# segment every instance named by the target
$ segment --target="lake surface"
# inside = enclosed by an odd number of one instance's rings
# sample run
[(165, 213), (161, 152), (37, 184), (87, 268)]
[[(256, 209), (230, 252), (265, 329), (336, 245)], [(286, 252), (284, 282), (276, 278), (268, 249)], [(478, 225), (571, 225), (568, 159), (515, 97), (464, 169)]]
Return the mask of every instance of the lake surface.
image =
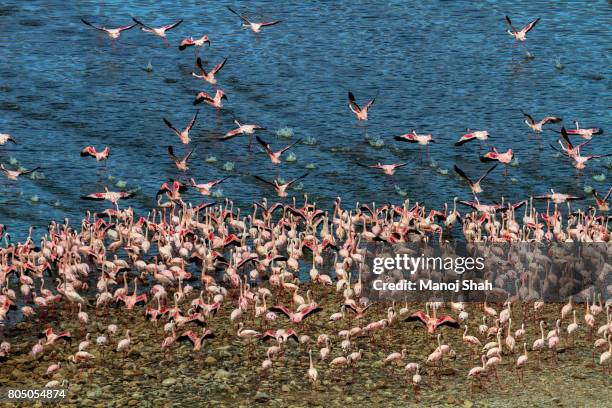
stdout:
[[(522, 119), (521, 107), (538, 120), (547, 115), (562, 116), (567, 127), (575, 117), (584, 125), (610, 129), (610, 3), (604, 1), (551, 3), (539, 1), (390, 3), (375, 5), (365, 2), (249, 2), (242, 11), (265, 20), (284, 20), (257, 36), (241, 27), (240, 20), (225, 8), (226, 3), (184, 1), (170, 4), (165, 2), (28, 2), (9, 0), (0, 4), (0, 133), (11, 133), (20, 144), (0, 146), (0, 161), (12, 168), (41, 166), (45, 178), (23, 176), (17, 181), (0, 180), (0, 222), (9, 226), (14, 237), (23, 239), (30, 224), (43, 229), (51, 219), (69, 218), (76, 224), (87, 210), (101, 210), (108, 205), (80, 200), (80, 195), (108, 189), (140, 189), (129, 205), (142, 212), (155, 206), (155, 193), (162, 182), (180, 175), (165, 150), (171, 143), (180, 154), (185, 150), (161, 119), (165, 117), (182, 129), (197, 109), (191, 104), (198, 90), (215, 91), (212, 86), (191, 76), (195, 61), (194, 50), (178, 51), (181, 38), (209, 34), (213, 46), (200, 51), (207, 67), (229, 58), (217, 80), (229, 99), (221, 112), (203, 105), (191, 137), (197, 146), (187, 176), (203, 182), (231, 174), (235, 176), (219, 186), (223, 194), (243, 207), (264, 196), (275, 199), (274, 192), (253, 177), (290, 179), (308, 172), (301, 191), (290, 192), (299, 197), (305, 192), (318, 203), (329, 207), (339, 194), (349, 206), (356, 202), (400, 202), (407, 197), (437, 208), (456, 197), (472, 199), (466, 184), (451, 170), (455, 162), (474, 178), (491, 166), (478, 161), (479, 147), (477, 142), (454, 148), (453, 144), (467, 127), (490, 131), (489, 146), (514, 149), (518, 163), (505, 178), (501, 166), (483, 183), (482, 201), (519, 200), (554, 190), (588, 196), (582, 205), (593, 205), (592, 197), (583, 190), (590, 186), (604, 192), (610, 187), (609, 161), (591, 161), (581, 175), (547, 145), (556, 142), (557, 134), (545, 130), (540, 148)], [(268, 129), (260, 134), (276, 150), (298, 139), (317, 139), (314, 145), (299, 144), (291, 150), (298, 160), (275, 167), (255, 143), (250, 151), (246, 135), (222, 143), (218, 138), (233, 127), (233, 118), (245, 123), (258, 123)], [(82, 24), (80, 18), (112, 27), (129, 24), (133, 15), (155, 27), (184, 18), (184, 23), (168, 33), (170, 48), (159, 39), (136, 29), (124, 32), (114, 45), (106, 35)], [(528, 35), (528, 48), (535, 58), (527, 60), (523, 47), (513, 48), (513, 40), (506, 32), (505, 13), (520, 27), (539, 16), (542, 20)], [(347, 91), (352, 89), (360, 105), (379, 92), (366, 126), (357, 122), (347, 106)], [(413, 130), (432, 134), (437, 143), (431, 146), (429, 164), (425, 148), (393, 141), (393, 137)], [(86, 145), (111, 148), (108, 171), (98, 174), (95, 160), (78, 156)], [(354, 163), (411, 163), (390, 178)], [(596, 137), (583, 151), (600, 154), (612, 151), (608, 132)], [(214, 200), (190, 191), (185, 198), (195, 203)], [(224, 169), (225, 162), (234, 162), (233, 172)], [(558, 57), (565, 68), (554, 68)], [(150, 60), (153, 72), (143, 70)], [(214, 155), (216, 163), (205, 160)]]

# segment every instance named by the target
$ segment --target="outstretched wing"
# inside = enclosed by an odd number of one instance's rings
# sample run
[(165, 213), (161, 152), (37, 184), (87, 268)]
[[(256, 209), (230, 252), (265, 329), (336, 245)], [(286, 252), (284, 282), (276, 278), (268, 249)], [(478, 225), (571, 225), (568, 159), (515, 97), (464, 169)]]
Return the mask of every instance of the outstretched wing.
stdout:
[(356, 104), (355, 98), (352, 92), (350, 91), (348, 91), (349, 106), (351, 107), (358, 112), (362, 110), (361, 109), (357, 103)]
[(254, 175), (253, 177), (260, 181), (269, 185), (275, 188), (278, 187), (275, 184), (264, 179), (257, 175)]
[(301, 139), (298, 140), (292, 144), (289, 145), (280, 150), (279, 153), (281, 154), (288, 150), (297, 144), (301, 142)]
[(535, 123), (535, 121), (532, 116), (525, 112), (521, 109), (521, 113), (526, 117), (530, 124), (534, 125)]
[(456, 165), (454, 165), (454, 171), (461, 177), (467, 181), (471, 184), (472, 182), (470, 178), (466, 175), (462, 169), (461, 169)]
[(103, 26), (98, 26), (91, 23), (82, 18), (81, 17), (81, 21), (85, 24), (95, 29), (106, 32), (108, 30)]
[(152, 28), (139, 21), (139, 20), (134, 17), (132, 17), (132, 19), (135, 23), (144, 27), (150, 30), (152, 30)]
[(495, 164), (482, 175), (478, 180), (478, 182), (479, 182), (485, 179), (489, 174), (491, 172), (496, 168), (498, 164)]
[(268, 26), (272, 26), (277, 24), (283, 21), (281, 20), (276, 20), (278, 21), (266, 22), (262, 22), (258, 24), (263, 27)]
[(165, 118), (163, 118), (163, 120), (167, 127), (174, 131), (176, 134), (180, 134), (180, 131), (173, 126), (172, 123)]
[(180, 20), (176, 22), (171, 24), (165, 25), (162, 28), (166, 31), (168, 31), (176, 27), (182, 23), (183, 21), (183, 19)]
[(506, 21), (509, 26), (510, 27), (512, 31), (516, 33), (517, 31), (515, 27), (513, 25), (510, 18), (507, 16), (505, 16)]
[(537, 18), (537, 19), (531, 22), (523, 29), (525, 32), (526, 33), (533, 29), (540, 20), (540, 18)]
[(306, 177), (310, 173), (306, 173), (301, 176), (292, 180), (286, 184), (288, 185), (286, 186), (290, 186), (296, 182)]
[(211, 72), (213, 74), (215, 74), (223, 68), (227, 60), (227, 56), (223, 61), (216, 65)]
[(266, 142), (258, 136), (256, 134), (256, 139), (257, 141), (269, 155), (273, 155), (273, 152), (270, 147), (269, 143)]
[(250, 25), (251, 23), (246, 16), (241, 15), (230, 7), (228, 6), (227, 5), (228, 10), (239, 17), (242, 20), (246, 23)]
[(194, 116), (189, 123), (186, 128), (187, 131), (190, 131), (195, 124), (199, 113), (199, 110), (197, 110)]

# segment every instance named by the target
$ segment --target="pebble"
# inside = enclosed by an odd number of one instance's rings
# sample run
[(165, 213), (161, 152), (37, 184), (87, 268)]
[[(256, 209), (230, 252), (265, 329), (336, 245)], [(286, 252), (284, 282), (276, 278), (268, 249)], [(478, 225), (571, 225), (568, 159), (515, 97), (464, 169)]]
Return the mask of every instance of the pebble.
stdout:
[(175, 384), (176, 384), (177, 381), (176, 378), (171, 377), (164, 380), (163, 379), (162, 385), (167, 386), (171, 386)]
[(208, 356), (204, 361), (205, 364), (208, 365), (215, 365), (217, 363), (217, 359), (216, 359), (212, 356)]
[(254, 398), (256, 402), (267, 402), (269, 399), (270, 401), (270, 396), (268, 394), (261, 392), (257, 392), (257, 393)]
[(226, 379), (230, 378), (231, 374), (227, 371), (223, 369), (219, 369), (215, 374), (215, 378), (220, 379)]
[(287, 393), (291, 391), (291, 389), (287, 384), (283, 384), (281, 387), (281, 391)]
[(135, 399), (130, 399), (128, 402), (128, 406), (135, 406), (139, 404), (139, 401)]

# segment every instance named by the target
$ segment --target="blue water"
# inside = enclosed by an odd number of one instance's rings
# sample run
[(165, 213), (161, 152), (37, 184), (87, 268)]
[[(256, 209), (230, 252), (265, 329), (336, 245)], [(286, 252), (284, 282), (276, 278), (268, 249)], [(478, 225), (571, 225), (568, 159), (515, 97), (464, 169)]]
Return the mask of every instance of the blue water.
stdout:
[[(456, 196), (470, 200), (469, 189), (451, 170), (455, 162), (470, 175), (477, 176), (490, 166), (478, 161), (479, 145), (452, 146), (466, 127), (490, 130), (490, 144), (502, 150), (513, 148), (520, 164), (503, 177), (501, 165), (483, 185), (482, 201), (517, 200), (550, 190), (584, 195), (585, 185), (606, 191), (611, 176), (605, 160), (591, 161), (580, 176), (568, 162), (561, 160), (547, 144), (556, 140), (556, 133), (545, 131), (541, 151), (530, 135), (519, 109), (525, 109), (538, 119), (546, 115), (562, 116), (567, 127), (575, 117), (585, 126), (599, 126), (609, 131), (593, 140), (586, 152), (612, 153), (610, 101), (610, 3), (603, 1), (581, 2), (504, 1), (496, 2), (416, 2), (392, 1), (377, 5), (366, 2), (249, 2), (237, 8), (265, 20), (284, 20), (257, 36), (241, 27), (240, 20), (225, 8), (226, 3), (185, 1), (177, 2), (29, 2), (6, 0), (0, 5), (0, 133), (11, 133), (20, 144), (0, 146), (0, 162), (8, 164), (13, 157), (24, 168), (42, 166), (45, 179), (20, 178), (17, 182), (0, 180), (0, 222), (9, 226), (15, 236), (23, 236), (29, 225), (44, 227), (50, 219), (78, 219), (88, 210), (101, 210), (107, 205), (80, 200), (79, 196), (125, 181), (128, 188), (139, 188), (138, 196), (128, 203), (143, 212), (155, 205), (155, 193), (162, 182), (179, 174), (166, 153), (168, 143), (183, 151), (178, 139), (163, 125), (163, 116), (182, 129), (195, 112), (192, 102), (197, 91), (213, 92), (213, 87), (191, 76), (195, 59), (193, 49), (180, 52), (176, 46), (183, 37), (209, 34), (213, 46), (200, 52), (207, 67), (229, 58), (217, 80), (229, 98), (221, 112), (204, 105), (191, 136), (198, 149), (191, 161), (189, 175), (202, 182), (233, 173), (234, 177), (218, 187), (240, 206), (274, 193), (251, 176), (256, 173), (269, 180), (279, 175), (286, 180), (310, 171), (298, 196), (306, 192), (318, 203), (329, 205), (338, 194), (347, 202), (402, 202), (397, 186), (412, 199), (437, 207)], [(234, 117), (245, 123), (258, 123), (269, 129), (260, 135), (277, 149), (299, 138), (317, 138), (316, 146), (299, 145), (292, 149), (298, 161), (274, 167), (257, 145), (250, 152), (246, 136), (222, 143), (217, 138), (232, 128)], [(80, 17), (113, 27), (130, 23), (132, 14), (155, 27), (184, 18), (184, 23), (169, 33), (170, 49), (159, 39), (135, 29), (124, 32), (114, 46), (106, 36), (81, 23)], [(528, 61), (522, 48), (513, 48), (513, 39), (507, 34), (503, 15), (509, 14), (518, 27), (539, 16), (541, 21), (528, 35), (528, 48), (535, 58)], [(446, 176), (426, 162), (425, 148), (395, 142), (392, 137), (413, 130), (432, 134), (438, 143), (430, 147), (431, 160), (449, 172)], [(358, 124), (346, 105), (349, 88), (361, 104), (379, 92), (366, 126)], [(112, 148), (107, 171), (98, 175), (95, 160), (80, 158), (79, 151), (87, 145)], [(365, 164), (411, 161), (391, 178), (355, 165), (356, 160)], [(293, 130), (292, 140), (279, 138), (275, 131), (286, 126)], [(189, 191), (187, 199), (197, 202), (212, 200)], [(385, 143), (377, 150), (367, 142), (380, 137)], [(236, 163), (232, 173), (222, 169), (226, 161)], [(556, 57), (565, 65), (563, 71), (555, 68)], [(150, 59), (154, 71), (148, 74), (144, 69)], [(216, 156), (217, 163), (206, 163), (207, 156)], [(596, 181), (592, 176), (604, 174), (605, 181)], [(317, 169), (306, 170), (309, 163), (317, 164)], [(584, 206), (594, 204), (589, 194)]]

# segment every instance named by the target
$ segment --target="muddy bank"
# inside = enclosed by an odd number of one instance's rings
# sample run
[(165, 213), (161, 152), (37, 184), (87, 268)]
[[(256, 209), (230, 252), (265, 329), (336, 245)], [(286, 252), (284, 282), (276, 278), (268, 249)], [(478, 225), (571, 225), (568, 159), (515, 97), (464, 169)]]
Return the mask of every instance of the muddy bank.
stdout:
[[(330, 322), (328, 316), (338, 311), (335, 291), (324, 292), (319, 288), (313, 294), (324, 310), (305, 320), (302, 326), (292, 326), (282, 315), (268, 328), (294, 328), (298, 333), (311, 336), (311, 343), (301, 344), (291, 339), (283, 345), (283, 353), (273, 360), (273, 369), (264, 372), (261, 368), (267, 348), (275, 344), (274, 340), (241, 339), (236, 334), (238, 327), (229, 320), (231, 301), (205, 324), (216, 336), (206, 341), (202, 350), (194, 354), (190, 341), (177, 341), (167, 354), (162, 351), (164, 321), (155, 323), (145, 320), (142, 307), (128, 313), (124, 308), (111, 308), (108, 312), (89, 310), (90, 322), (84, 326), (77, 321), (75, 311), (61, 310), (42, 321), (23, 322), (3, 332), (3, 338), (12, 344), (10, 353), (0, 366), (1, 387), (20, 388), (42, 388), (50, 380), (67, 381), (68, 397), (64, 402), (65, 406), (134, 406), (138, 407), (179, 406), (319, 406), (413, 406), (416, 398), (403, 366), (409, 362), (416, 362), (422, 365), (421, 402), (423, 406), (602, 406), (601, 401), (612, 400), (612, 377), (590, 358), (594, 338), (589, 338), (582, 322), (573, 342), (567, 338), (564, 324), (556, 363), (551, 351), (542, 351), (540, 369), (536, 352), (530, 351), (522, 385), (514, 368), (522, 342), (517, 341), (515, 352), (505, 351), (498, 369), (499, 384), (492, 373), (471, 392), (467, 372), (479, 364), (462, 341), (463, 330), (444, 327), (437, 331), (457, 355), (445, 359), (443, 368), (436, 368), (426, 365), (427, 356), (437, 347), (435, 336), (428, 335), (419, 323), (399, 321), (371, 338), (366, 335), (352, 339), (349, 352), (363, 350), (362, 359), (353, 366), (333, 369), (320, 360), (316, 337), (324, 332), (332, 337), (331, 358), (344, 355), (337, 332), (385, 317), (390, 304), (375, 304), (357, 321), (350, 312), (342, 321)], [(46, 327), (53, 327), (55, 331), (70, 330), (73, 339), (46, 346), (42, 356), (35, 360), (29, 353), (38, 340), (37, 334)], [(79, 342), (85, 339), (86, 333), (90, 334), (92, 344), (86, 349), (95, 356), (92, 361), (75, 364), (67, 359), (77, 351)], [(108, 346), (96, 346), (95, 339), (112, 323), (118, 325), (119, 333), (110, 337)], [(320, 380), (313, 387), (306, 376), (309, 365), (308, 349), (312, 349)], [(525, 341), (529, 350), (535, 339), (539, 338), (539, 328), (531, 319), (526, 321)], [(476, 335), (482, 311), (468, 304), (470, 334)], [(561, 305), (546, 305), (541, 317), (552, 329)], [(125, 337), (125, 329), (131, 330), (131, 347), (127, 356), (115, 351), (118, 342)], [(406, 349), (406, 358), (393, 367), (384, 364), (385, 356)], [(265, 330), (259, 319), (248, 316), (243, 318), (246, 328)], [(521, 309), (513, 312), (514, 328), (518, 328), (523, 321)], [(48, 366), (59, 361), (61, 368), (51, 376), (44, 375)], [(191, 322), (176, 333), (191, 329), (199, 333), (200, 328)], [(409, 304), (410, 314), (423, 305)], [(602, 312), (595, 327), (606, 322)]]

